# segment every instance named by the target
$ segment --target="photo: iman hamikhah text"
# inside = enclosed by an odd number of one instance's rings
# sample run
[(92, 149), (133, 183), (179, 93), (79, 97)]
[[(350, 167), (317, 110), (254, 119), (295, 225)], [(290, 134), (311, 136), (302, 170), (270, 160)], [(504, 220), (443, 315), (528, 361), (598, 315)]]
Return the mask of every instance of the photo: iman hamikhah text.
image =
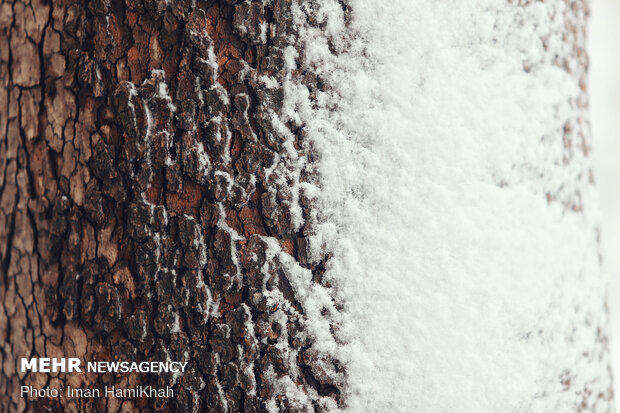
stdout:
[(38, 398), (46, 397), (51, 398), (65, 397), (72, 398), (96, 398), (105, 397), (128, 398), (155, 397), (169, 398), (174, 396), (174, 390), (168, 386), (164, 388), (156, 388), (152, 386), (138, 386), (131, 388), (121, 388), (113, 386), (106, 386), (102, 389), (98, 388), (75, 388), (68, 386), (64, 390), (61, 388), (35, 388), (31, 386), (21, 386), (21, 397)]

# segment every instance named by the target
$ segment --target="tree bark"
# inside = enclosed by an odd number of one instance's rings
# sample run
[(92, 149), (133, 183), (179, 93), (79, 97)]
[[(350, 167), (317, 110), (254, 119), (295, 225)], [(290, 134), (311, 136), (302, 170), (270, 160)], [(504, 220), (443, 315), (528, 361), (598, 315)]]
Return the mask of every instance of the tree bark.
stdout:
[[(1, 269), (0, 344), (1, 348), (0, 403), (5, 411), (265, 411), (268, 405), (289, 411), (308, 411), (341, 400), (338, 378), (343, 374), (337, 362), (311, 350), (311, 340), (303, 330), (304, 315), (275, 251), (284, 251), (312, 273), (316, 283), (321, 283), (322, 263), (307, 262), (302, 221), (309, 207), (289, 189), (292, 184), (306, 179), (295, 166), (296, 158), (304, 155), (298, 137), (290, 148), (284, 135), (299, 135), (291, 124), (275, 130), (271, 115), (282, 107), (282, 90), (263, 81), (282, 73), (283, 51), (293, 40), (289, 1), (258, 2), (179, 0), (3, 1), (0, 5), (0, 229)], [(185, 375), (21, 373), (18, 365), (20, 357), (78, 357), (83, 360), (177, 360), (190, 362)], [(173, 386), (175, 398), (101, 399), (20, 398), (20, 386), (51, 387), (147, 386)], [(299, 401), (289, 396), (293, 387), (303, 396)]]
[[(333, 288), (323, 277), (329, 254), (308, 250), (317, 212), (299, 186), (316, 180), (312, 168), (301, 165), (316, 156), (302, 126), (281, 112), (293, 113), (282, 86), (292, 77), (306, 88), (311, 102), (328, 87), (318, 71), (301, 69), (306, 46), (299, 39), (291, 8), (298, 0), (0, 0), (0, 364), (0, 405), (3, 411), (184, 411), (199, 412), (327, 411), (346, 406), (346, 368), (318, 345), (293, 279), (301, 270), (322, 293)], [(22, 357), (76, 357), (87, 361), (188, 361), (184, 375), (23, 373), (18, 366)], [(172, 386), (175, 397), (20, 398), (20, 386), (48, 387), (133, 388), (140, 385)], [(553, 65), (579, 77), (580, 96), (571, 105), (585, 113), (587, 57), (583, 49), (584, 27), (564, 27), (565, 56), (550, 57)], [(591, 411), (611, 404), (612, 392), (608, 388), (591, 397), (597, 383), (575, 384), (572, 371), (556, 379), (578, 398), (575, 411)], [(587, 120), (580, 117), (564, 127), (565, 165), (572, 163), (572, 154), (588, 154)], [(581, 195), (563, 187), (558, 193), (546, 193), (547, 202), (559, 202), (565, 210), (581, 211)], [(566, 20), (585, 24), (586, 1), (565, 0), (566, 12), (579, 18)], [(597, 326), (596, 346), (588, 357), (601, 359), (608, 353), (606, 332)], [(325, 28), (310, 13), (297, 17), (307, 26)], [(346, 27), (349, 11), (345, 1), (338, 2), (344, 14), (342, 27)], [(333, 323), (329, 339), (340, 345), (337, 325)], [(321, 307), (317, 311), (331, 323), (331, 312)], [(341, 310), (333, 295), (325, 295), (334, 309)], [(576, 180), (585, 182), (588, 171), (578, 170)], [(523, 72), (529, 72), (532, 62), (523, 61)], [(507, 1), (521, 6), (530, 1)]]

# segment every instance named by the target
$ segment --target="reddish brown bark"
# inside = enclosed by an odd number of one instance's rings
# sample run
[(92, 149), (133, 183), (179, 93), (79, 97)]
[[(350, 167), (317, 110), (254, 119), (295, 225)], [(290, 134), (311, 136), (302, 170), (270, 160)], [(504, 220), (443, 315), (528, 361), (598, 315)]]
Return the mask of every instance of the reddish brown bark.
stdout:
[[(268, 4), (247, 1), (69, 0), (5, 0), (0, 5), (0, 252), (1, 256), (0, 305), (0, 404), (4, 411), (264, 411), (268, 402), (285, 411), (319, 410), (321, 398), (340, 400), (341, 369), (336, 362), (310, 351), (311, 339), (303, 330), (303, 311), (277, 257), (269, 257), (263, 236), (272, 237), (320, 282), (322, 263), (308, 263), (304, 239), (306, 227), (296, 228), (293, 222), (291, 180), (296, 171), (283, 146), (285, 139), (269, 122), (270, 113), (277, 113), (282, 103), (282, 90), (263, 86), (257, 78), (282, 72), (283, 49), (292, 42), (288, 0), (276, 0)], [(189, 371), (181, 376), (21, 373), (18, 368), (19, 357), (79, 357), (83, 360), (189, 360)], [(20, 385), (94, 387), (113, 385), (131, 387), (138, 384), (171, 385), (175, 390), (175, 399), (31, 399), (19, 397)], [(274, 386), (275, 377), (289, 377), (313, 402), (313, 408), (301, 405)], [(264, 297), (265, 291), (282, 295), (288, 304), (275, 309)], [(300, 155), (304, 152), (297, 136), (294, 145)], [(302, 213), (307, 213), (307, 204), (300, 200)]]

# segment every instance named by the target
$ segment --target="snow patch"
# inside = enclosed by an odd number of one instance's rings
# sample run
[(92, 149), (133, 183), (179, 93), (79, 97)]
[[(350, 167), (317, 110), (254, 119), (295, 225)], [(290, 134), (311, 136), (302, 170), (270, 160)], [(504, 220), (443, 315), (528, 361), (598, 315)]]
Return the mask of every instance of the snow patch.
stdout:
[[(605, 340), (597, 335), (607, 326), (603, 300), (607, 281), (600, 275), (597, 234), (596, 194), (588, 178), (590, 163), (581, 146), (587, 144), (587, 121), (580, 87), (582, 63), (573, 48), (584, 44), (579, 29), (572, 36), (566, 27), (583, 27), (585, 12), (567, 9), (562, 0), (524, 4), (479, 0), (464, 2), (351, 0), (347, 24), (339, 1), (321, 0), (292, 6), (303, 55), (290, 48), (286, 50), (285, 106), (273, 126), (293, 123), (304, 128), (307, 148), (319, 157), (306, 167), (318, 176), (316, 183), (304, 183), (303, 190), (314, 199), (314, 232), (310, 241), (311, 256), (316, 262), (330, 254), (323, 279), (334, 287), (329, 291), (312, 284), (305, 269), (287, 265), (287, 274), (307, 313), (307, 323), (321, 348), (345, 363), (348, 376), (345, 397), (348, 411), (517, 412), (573, 411), (579, 405), (593, 406), (610, 387)], [(291, 74), (298, 69), (311, 71), (326, 83), (325, 91), (310, 90)], [(327, 307), (341, 345), (336, 345), (320, 310)], [(341, 313), (332, 310), (334, 301), (345, 307)], [(271, 254), (281, 254), (270, 240)]]

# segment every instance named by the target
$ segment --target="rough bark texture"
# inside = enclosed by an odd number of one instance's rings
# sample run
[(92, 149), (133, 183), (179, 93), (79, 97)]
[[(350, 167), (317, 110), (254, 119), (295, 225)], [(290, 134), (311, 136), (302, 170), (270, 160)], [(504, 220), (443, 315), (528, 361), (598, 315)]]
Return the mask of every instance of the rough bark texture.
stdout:
[[(291, 0), (0, 0), (0, 406), (2, 411), (168, 411), (261, 412), (271, 408), (282, 411), (324, 411), (327, 406), (342, 405), (345, 372), (338, 361), (312, 349), (313, 339), (306, 330), (304, 312), (278, 252), (283, 251), (300, 267), (311, 270), (315, 284), (330, 288), (321, 280), (325, 262), (308, 259), (305, 236), (311, 232), (310, 202), (292, 188), (311, 178), (298, 163), (300, 158), (311, 158), (301, 130), (292, 124), (278, 124), (276, 119), (284, 100), (281, 83), (288, 75), (285, 70), (286, 47), (297, 46), (291, 18)], [(131, 374), (22, 374), (17, 367), (20, 357), (78, 357), (84, 360), (188, 360), (188, 371), (183, 376)], [(30, 399), (19, 397), (19, 386), (50, 387), (132, 387), (140, 385), (174, 386), (175, 398)], [(556, 64), (580, 75), (583, 94), (575, 106), (586, 107), (586, 56), (583, 49), (585, 2), (567, 0), (567, 12), (580, 16), (574, 27), (566, 27), (566, 44), (583, 64), (573, 68), (558, 58)], [(588, 152), (585, 119), (565, 126), (565, 142), (571, 153)], [(322, 79), (300, 70), (292, 74), (312, 92), (324, 88)], [(580, 211), (580, 202), (562, 193), (548, 193), (548, 199), (561, 199), (566, 208)], [(598, 347), (589, 357), (596, 357), (607, 350), (607, 338), (602, 330)], [(568, 390), (575, 377), (569, 372), (561, 379)], [(593, 411), (584, 398), (577, 411)], [(308, 13), (307, 25), (318, 25)], [(599, 398), (611, 399), (611, 391)]]
[[(92, 0), (3, 0), (0, 4), (0, 356), (0, 405), (3, 411), (265, 411), (267, 404), (285, 411), (319, 410), (327, 403), (340, 402), (342, 367), (325, 355), (310, 351), (311, 339), (304, 330), (304, 314), (274, 248), (287, 252), (303, 267), (311, 269), (316, 283), (321, 283), (322, 263), (307, 263), (302, 222), (309, 206), (289, 188), (305, 178), (295, 163), (302, 150), (298, 130), (287, 124), (275, 131), (271, 117), (282, 104), (281, 90), (263, 81), (283, 70), (283, 48), (292, 42), (288, 0), (268, 2), (225, 0)], [(189, 360), (189, 371), (180, 377), (131, 374), (22, 374), (18, 367), (19, 357), (78, 357), (84, 360)], [(19, 386), (101, 387), (114, 384), (125, 387), (146, 384), (174, 386), (175, 399), (31, 399), (19, 397)], [(310, 405), (292, 399), (290, 385), (312, 401)]]

